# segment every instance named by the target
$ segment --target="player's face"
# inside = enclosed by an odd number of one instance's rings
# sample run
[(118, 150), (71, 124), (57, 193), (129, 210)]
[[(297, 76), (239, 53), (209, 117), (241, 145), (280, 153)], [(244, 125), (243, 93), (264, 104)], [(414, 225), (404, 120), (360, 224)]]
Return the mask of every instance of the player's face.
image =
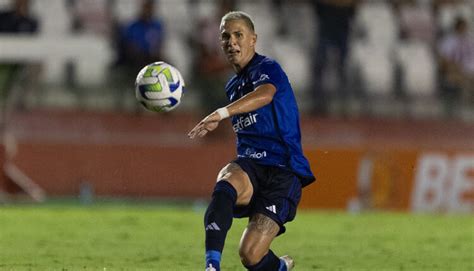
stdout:
[(221, 46), (228, 60), (238, 71), (245, 67), (252, 58), (255, 52), (256, 36), (254, 32), (250, 30), (246, 23), (242, 20), (232, 20), (230, 21), (226, 21), (220, 28), (221, 32), (220, 37), (221, 42)]

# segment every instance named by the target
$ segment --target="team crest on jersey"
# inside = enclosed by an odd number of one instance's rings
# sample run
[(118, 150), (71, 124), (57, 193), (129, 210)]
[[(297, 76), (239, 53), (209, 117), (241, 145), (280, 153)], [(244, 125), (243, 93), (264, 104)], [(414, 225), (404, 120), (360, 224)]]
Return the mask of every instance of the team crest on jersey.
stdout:
[(261, 74), (260, 78), (257, 80), (251, 83), (254, 85), (255, 85), (260, 82), (267, 80), (271, 79), (270, 78), (267, 74)]

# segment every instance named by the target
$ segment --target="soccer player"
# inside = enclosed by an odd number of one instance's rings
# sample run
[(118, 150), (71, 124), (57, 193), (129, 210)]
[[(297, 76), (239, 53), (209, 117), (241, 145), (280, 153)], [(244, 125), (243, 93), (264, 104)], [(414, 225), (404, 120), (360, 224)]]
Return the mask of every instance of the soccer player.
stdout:
[(294, 264), (293, 259), (288, 256), (278, 257), (270, 250), (270, 245), (275, 237), (285, 232), (285, 223), (294, 219), (302, 188), (315, 180), (308, 163), (302, 152), (298, 109), (291, 85), (285, 73), (276, 61), (255, 52), (257, 37), (251, 17), (244, 12), (234, 11), (222, 16), (220, 27), (221, 46), (236, 75), (225, 85), (226, 93), (231, 103), (214, 111), (197, 124), (188, 134), (190, 138), (201, 137), (216, 129), (220, 121), (230, 117), (237, 137), (237, 158), (222, 168), (218, 175), (212, 198), (204, 217), (206, 256), (206, 271), (220, 270), (221, 257), (227, 232), (230, 228), (234, 217), (249, 217), (249, 222), (242, 236), (239, 251), (242, 264), (249, 270), (290, 270)]

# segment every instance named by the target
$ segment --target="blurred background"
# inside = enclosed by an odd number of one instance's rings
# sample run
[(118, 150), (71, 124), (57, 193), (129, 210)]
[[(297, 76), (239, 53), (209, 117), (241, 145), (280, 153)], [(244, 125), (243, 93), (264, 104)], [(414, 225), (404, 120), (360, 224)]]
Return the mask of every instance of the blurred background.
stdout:
[[(144, 1), (112, 0), (0, 0), (0, 80), (2, 148), (0, 161), (3, 169), (0, 185), (0, 202), (33, 201), (42, 202), (48, 199), (73, 198), (87, 204), (99, 199), (158, 199), (201, 202), (207, 200), (219, 169), (235, 156), (233, 135), (228, 123), (205, 139), (192, 141), (185, 135), (203, 116), (226, 103), (223, 86), (233, 73), (220, 52), (218, 30), (221, 16), (231, 10), (244, 10), (254, 18), (258, 36), (257, 51), (278, 60), (288, 74), (300, 107), (304, 150), (319, 181), (304, 190), (302, 208), (346, 209), (355, 212), (368, 209), (438, 212), (472, 212), (474, 208), (474, 2), (469, 0), (195, 0), (166, 0)], [(186, 91), (179, 108), (168, 114), (147, 113), (134, 98), (134, 80), (139, 70), (146, 64), (160, 60), (168, 62), (180, 70), (186, 82)]]

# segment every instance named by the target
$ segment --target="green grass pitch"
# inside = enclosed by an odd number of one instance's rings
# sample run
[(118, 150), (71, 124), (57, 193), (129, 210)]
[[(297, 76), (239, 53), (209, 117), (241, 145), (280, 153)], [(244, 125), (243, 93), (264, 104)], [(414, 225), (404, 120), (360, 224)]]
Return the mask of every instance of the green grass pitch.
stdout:
[[(111, 204), (104, 205), (78, 206), (70, 205), (0, 205), (0, 270), (99, 270), (103, 271), (126, 270), (203, 270), (203, 209), (194, 209), (190, 207), (167, 207), (152, 204), (148, 205)], [(277, 238), (272, 246), (276, 254), (291, 254), (296, 260), (296, 270), (474, 270), (474, 218), (470, 215), (415, 215), (395, 213), (374, 213), (352, 214), (341, 212), (320, 212), (300, 211), (295, 220), (287, 225), (287, 233)], [(222, 270), (244, 270), (240, 264), (238, 254), (238, 242), (247, 220), (234, 220), (224, 251)]]

